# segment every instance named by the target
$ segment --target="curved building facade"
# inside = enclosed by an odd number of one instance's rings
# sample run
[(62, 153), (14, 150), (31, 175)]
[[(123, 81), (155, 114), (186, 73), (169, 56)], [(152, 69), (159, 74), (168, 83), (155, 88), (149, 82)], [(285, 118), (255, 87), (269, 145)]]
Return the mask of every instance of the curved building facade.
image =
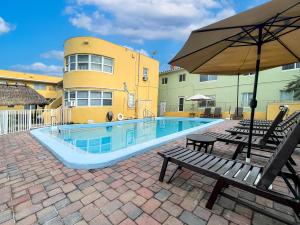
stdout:
[(142, 54), (122, 46), (117, 45), (95, 37), (75, 37), (67, 40), (64, 45), (64, 76), (63, 80), (64, 94), (63, 106), (72, 108), (72, 120), (76, 123), (101, 122), (105, 121), (107, 112), (113, 112), (115, 121), (118, 114), (122, 114), (126, 118), (141, 118), (150, 113), (156, 116), (157, 112), (158, 85), (159, 75), (159, 62)]

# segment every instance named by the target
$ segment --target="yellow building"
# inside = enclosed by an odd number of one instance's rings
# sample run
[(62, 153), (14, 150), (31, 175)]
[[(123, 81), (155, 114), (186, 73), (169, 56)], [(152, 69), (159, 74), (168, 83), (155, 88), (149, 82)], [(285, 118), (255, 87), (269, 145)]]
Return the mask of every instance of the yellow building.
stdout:
[[(62, 94), (62, 88), (60, 83), (62, 82), (62, 78), (60, 77), (51, 76), (36, 74), (27, 73), (12, 71), (4, 70), (0, 70), (0, 84), (7, 84), (12, 85), (14, 84), (25, 85), (35, 90), (41, 95), (50, 103), (54, 100), (59, 98)], [(29, 108), (31, 107), (27, 105), (23, 106), (18, 105), (17, 107), (13, 105), (8, 108), (11, 109), (17, 109)], [(0, 109), (6, 109), (9, 107), (3, 106)]]
[(131, 118), (142, 118), (150, 115), (157, 116), (157, 110), (158, 87), (159, 73), (159, 62), (151, 58), (125, 47), (114, 44), (98, 38), (90, 37), (77, 37), (66, 40), (64, 46), (65, 66), (63, 79), (64, 97), (63, 103), (65, 107), (72, 107), (72, 121), (76, 123), (101, 122), (106, 121), (106, 116), (108, 112), (112, 112), (116, 121), (118, 117)]

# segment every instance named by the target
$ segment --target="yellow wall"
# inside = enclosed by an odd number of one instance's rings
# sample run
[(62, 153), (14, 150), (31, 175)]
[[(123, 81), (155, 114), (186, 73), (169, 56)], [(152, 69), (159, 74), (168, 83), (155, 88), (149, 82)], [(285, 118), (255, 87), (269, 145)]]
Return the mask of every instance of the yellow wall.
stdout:
[[(279, 103), (272, 103), (274, 104), (269, 104), (267, 108), (267, 119), (269, 120), (273, 120), (276, 116), (278, 114), (280, 105), (283, 105)], [(287, 104), (289, 109), (286, 116), (287, 116), (298, 110), (300, 110), (300, 103), (289, 103)]]
[[(270, 120), (274, 120), (274, 119), (279, 112), (279, 107), (283, 104), (281, 103), (271, 103), (273, 104), (268, 104), (266, 112), (255, 112), (255, 119), (258, 120), (266, 120), (264, 119)], [(164, 116), (175, 117), (188, 117), (190, 116), (190, 112), (166, 112), (165, 111)], [(289, 108), (288, 112), (286, 116), (287, 116), (298, 110), (300, 110), (300, 103), (289, 103), (287, 104)], [(250, 112), (245, 112), (243, 113), (244, 119), (250, 119)], [(229, 118), (229, 112), (222, 112), (222, 118)], [(201, 114), (201, 112), (196, 112), (196, 116), (200, 116)]]
[[(146, 107), (157, 116), (158, 81), (159, 77), (159, 64), (156, 60), (126, 48), (103, 40), (98, 38), (90, 37), (76, 37), (66, 40), (64, 48), (64, 55), (67, 56), (73, 54), (83, 53), (99, 55), (113, 58), (114, 65), (112, 74), (98, 71), (75, 71), (65, 72), (63, 80), (63, 84), (64, 90), (96, 90), (111, 91), (113, 95), (112, 100), (112, 106), (86, 107), (76, 107), (72, 108), (72, 120), (76, 123), (87, 123), (89, 119), (98, 122), (102, 122), (106, 120), (106, 113), (112, 110), (115, 120), (118, 113), (122, 113), (126, 118), (134, 118), (141, 117), (140, 112), (142, 107)], [(124, 91), (124, 83), (125, 81), (129, 92), (135, 94), (136, 107), (132, 109), (127, 107), (128, 93)], [(143, 67), (148, 68), (149, 73), (147, 82), (142, 80), (143, 74)], [(145, 106), (141, 101), (151, 100), (151, 106)]]
[[(171, 117), (189, 117), (191, 116), (190, 112), (181, 112), (175, 111), (177, 112), (166, 112), (165, 111), (164, 116)], [(255, 119), (265, 119), (266, 117), (266, 113), (264, 112), (256, 112), (255, 115)], [(229, 112), (222, 112), (222, 118), (227, 119), (225, 118), (230, 118)], [(250, 112), (244, 112), (244, 119), (249, 119), (250, 117)], [(203, 114), (200, 112), (195, 112), (195, 116), (198, 117), (199, 117)]]

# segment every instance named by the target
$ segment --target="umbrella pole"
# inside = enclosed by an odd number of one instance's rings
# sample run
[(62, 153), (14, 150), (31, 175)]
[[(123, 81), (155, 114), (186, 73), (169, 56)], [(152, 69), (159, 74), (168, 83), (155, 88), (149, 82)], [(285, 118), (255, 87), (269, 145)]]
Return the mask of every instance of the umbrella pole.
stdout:
[(239, 100), (239, 85), (240, 81), (239, 80), (240, 76), (238, 73), (237, 86), (237, 102), (235, 103), (237, 103), (236, 107), (237, 107), (236, 113), (236, 117), (238, 118), (238, 114)]
[(249, 136), (247, 153), (246, 162), (250, 162), (251, 150), (251, 146), (253, 133), (254, 117), (255, 113), (255, 109), (257, 106), (257, 101), (256, 97), (257, 93), (257, 89), (259, 73), (260, 63), (261, 53), (262, 43), (263, 45), (262, 38), (262, 26), (259, 27), (259, 32), (257, 44), (257, 53), (256, 66), (256, 70), (254, 84), (253, 93), (253, 97), (250, 103), (251, 110), (250, 125)]

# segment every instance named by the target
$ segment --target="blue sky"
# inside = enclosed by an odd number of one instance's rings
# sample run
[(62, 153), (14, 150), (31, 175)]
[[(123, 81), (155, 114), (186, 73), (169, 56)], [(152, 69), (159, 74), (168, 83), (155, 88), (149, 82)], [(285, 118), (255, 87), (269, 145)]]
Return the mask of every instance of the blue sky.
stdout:
[(70, 37), (86, 35), (94, 36), (125, 46), (132, 48), (144, 54), (151, 55), (153, 51), (158, 51), (154, 58), (160, 61), (160, 71), (168, 68), (168, 62), (182, 46), (189, 34), (193, 30), (235, 14), (267, 1), (265, 0), (170, 0), (26, 0), (2, 0), (0, 10), (0, 69), (5, 69), (54, 75), (62, 75), (63, 57), (63, 42)]

